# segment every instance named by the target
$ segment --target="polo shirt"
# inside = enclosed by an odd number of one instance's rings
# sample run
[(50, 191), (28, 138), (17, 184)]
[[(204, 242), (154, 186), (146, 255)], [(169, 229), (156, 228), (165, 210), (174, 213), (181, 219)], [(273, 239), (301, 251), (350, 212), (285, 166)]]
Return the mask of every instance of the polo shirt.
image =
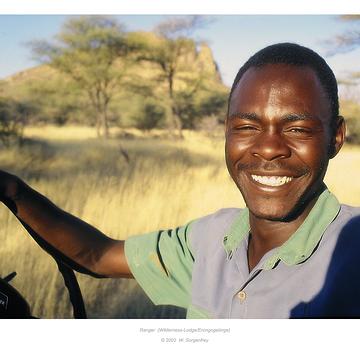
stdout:
[(145, 292), (156, 305), (172, 305), (187, 308), (187, 318), (360, 318), (360, 208), (340, 204), (334, 195), (325, 189), (303, 223), (285, 243), (267, 252), (252, 271), (248, 271), (247, 251), (250, 227), (248, 209), (222, 209), (213, 214), (198, 219), (176, 229), (156, 231), (148, 234), (131, 237), (125, 241), (125, 255), (133, 275)]

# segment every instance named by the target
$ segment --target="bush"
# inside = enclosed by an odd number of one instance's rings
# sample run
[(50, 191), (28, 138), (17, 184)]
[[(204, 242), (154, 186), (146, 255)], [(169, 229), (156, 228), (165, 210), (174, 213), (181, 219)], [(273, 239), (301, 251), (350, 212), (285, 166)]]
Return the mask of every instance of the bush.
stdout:
[(204, 116), (219, 116), (223, 117), (227, 110), (228, 93), (226, 92), (213, 92), (215, 93), (211, 93), (208, 97), (204, 98), (200, 104), (200, 111), (203, 117)]
[(346, 119), (347, 130), (346, 139), (347, 142), (353, 144), (360, 144), (360, 119), (351, 117)]
[(360, 104), (354, 101), (346, 100), (342, 100), (340, 103), (340, 114), (344, 116), (346, 124), (347, 129), (346, 134), (346, 142), (354, 144), (360, 144)]
[(181, 122), (183, 129), (199, 129), (203, 119), (210, 116), (216, 117), (223, 117), (226, 112), (227, 100), (227, 93), (215, 92), (211, 92), (205, 96), (194, 96), (190, 93), (180, 92), (175, 96), (175, 103), (176, 113)]
[(159, 127), (165, 118), (165, 109), (161, 106), (153, 102), (145, 102), (141, 107), (139, 112), (134, 117), (135, 125), (138, 129), (145, 130), (150, 130), (154, 128)]
[(11, 144), (12, 140), (18, 140), (22, 138), (24, 126), (31, 111), (31, 106), (25, 103), (18, 102), (12, 99), (0, 98), (0, 141), (3, 145), (8, 146)]

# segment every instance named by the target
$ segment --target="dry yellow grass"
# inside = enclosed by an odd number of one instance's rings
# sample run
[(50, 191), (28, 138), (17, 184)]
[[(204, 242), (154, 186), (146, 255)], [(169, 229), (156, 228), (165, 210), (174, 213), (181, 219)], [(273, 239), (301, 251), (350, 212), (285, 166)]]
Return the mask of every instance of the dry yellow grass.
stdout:
[[(114, 137), (107, 141), (97, 140), (93, 129), (76, 127), (68, 128), (28, 128), (26, 134), (31, 140), (21, 149), (1, 150), (0, 155), (1, 168), (15, 173), (66, 210), (80, 217), (114, 238), (125, 239), (130, 235), (183, 224), (190, 220), (212, 212), (222, 207), (243, 207), (243, 200), (226, 171), (223, 153), (223, 141), (221, 135), (207, 137), (203, 134), (187, 132), (183, 141), (161, 139), (161, 132), (145, 134), (127, 130), (127, 136), (134, 135), (133, 139), (119, 138), (121, 131), (113, 131)], [(53, 260), (40, 250), (14, 218), (4, 207), (0, 210), (0, 249), (1, 263), (0, 276), (16, 269), (19, 275), (13, 283), (29, 300), (34, 315), (42, 317), (72, 317), (67, 296)], [(80, 281), (90, 317), (177, 317), (183, 314), (173, 309), (153, 307), (133, 280), (98, 280), (80, 275)], [(360, 205), (360, 190), (357, 185), (357, 179), (360, 174), (360, 150), (354, 147), (344, 149), (330, 164), (326, 182), (341, 201), (354, 205)], [(129, 166), (120, 154), (120, 144), (129, 152), (130, 160)]]
[(355, 146), (345, 146), (336, 157), (330, 161), (327, 174), (325, 178), (325, 181), (329, 188), (338, 198), (343, 203), (355, 206), (360, 206), (360, 188), (359, 184), (360, 174), (360, 148)]

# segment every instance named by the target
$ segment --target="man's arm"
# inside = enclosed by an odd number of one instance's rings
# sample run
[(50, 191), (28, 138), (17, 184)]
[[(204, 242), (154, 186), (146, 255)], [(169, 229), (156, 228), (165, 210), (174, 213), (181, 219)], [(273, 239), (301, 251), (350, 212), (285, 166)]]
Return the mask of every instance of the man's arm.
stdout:
[(133, 277), (126, 260), (124, 250), (124, 241), (115, 240), (108, 237), (94, 227), (64, 211), (59, 208), (42, 195), (31, 188), (16, 176), (10, 174), (0, 170), (0, 199), (18, 218), (24, 225), (30, 233), (34, 233), (57, 250), (76, 263), (95, 274), (107, 277)]

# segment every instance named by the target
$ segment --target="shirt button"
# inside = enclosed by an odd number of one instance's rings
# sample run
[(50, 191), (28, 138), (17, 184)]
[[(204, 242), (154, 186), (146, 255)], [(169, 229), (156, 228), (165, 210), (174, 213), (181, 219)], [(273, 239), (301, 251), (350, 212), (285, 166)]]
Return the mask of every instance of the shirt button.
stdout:
[(237, 297), (238, 297), (240, 301), (244, 301), (246, 299), (246, 295), (245, 291), (239, 291), (237, 295)]

